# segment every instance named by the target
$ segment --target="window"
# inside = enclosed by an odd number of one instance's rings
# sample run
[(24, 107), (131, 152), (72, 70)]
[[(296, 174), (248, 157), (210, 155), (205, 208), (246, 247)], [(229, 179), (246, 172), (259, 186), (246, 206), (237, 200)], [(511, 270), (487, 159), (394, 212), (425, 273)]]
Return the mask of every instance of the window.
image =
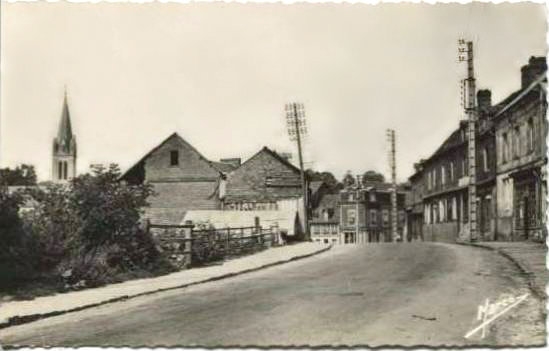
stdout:
[(452, 216), (452, 220), (457, 220), (457, 197), (453, 197), (452, 200)]
[(355, 225), (356, 223), (356, 210), (354, 209), (348, 209), (347, 212), (347, 221), (348, 225)]
[(445, 167), (443, 166), (441, 166), (441, 182), (442, 186), (444, 186), (446, 182), (446, 176)]
[(330, 216), (329, 217), (329, 213), (327, 209), (323, 209), (322, 212), (322, 219), (327, 220), (328, 220)]
[(316, 234), (320, 234), (320, 227), (318, 225), (314, 225), (313, 228), (313, 233)]
[(62, 161), (59, 161), (58, 164), (58, 172), (57, 177), (58, 179), (62, 179), (63, 168)]
[(173, 150), (171, 151), (170, 152), (170, 166), (175, 166), (179, 165), (179, 155), (178, 150)]
[(514, 129), (514, 133), (513, 152), (513, 156), (514, 158), (518, 158), (520, 154), (520, 130), (519, 126), (516, 126)]
[(375, 192), (371, 191), (369, 193), (369, 198), (370, 202), (375, 202), (376, 200), (376, 196)]
[(427, 175), (428, 177), (427, 182), (427, 186), (428, 190), (431, 190), (432, 179), (431, 178), (431, 172), (428, 172)]
[(375, 209), (371, 209), (370, 212), (370, 225), (373, 226), (377, 226), (377, 211)]
[(534, 150), (534, 130), (533, 121), (531, 117), (528, 121), (527, 128), (527, 141), (528, 151), (531, 152)]
[(450, 172), (449, 177), (450, 181), (453, 181), (454, 179), (454, 162), (452, 161), (451, 160), (449, 170)]
[(349, 193), (348, 197), (349, 201), (354, 201), (354, 194), (353, 193)]
[(404, 226), (405, 220), (405, 214), (403, 210), (399, 210), (398, 213), (398, 218), (399, 226)]
[(446, 220), (445, 202), (442, 200), (440, 200), (439, 203), (439, 218), (440, 222), (445, 222)]
[(388, 226), (389, 222), (389, 211), (387, 209), (383, 209), (385, 210), (382, 210), (382, 216), (383, 226)]
[(485, 147), (482, 152), (482, 156), (483, 168), (484, 172), (486, 172), (489, 170), (488, 159), (488, 152), (487, 147)]
[(68, 166), (67, 161), (64, 161), (63, 164), (63, 178), (64, 180), (68, 179)]
[(436, 171), (434, 168), (432, 171), (432, 179), (433, 183), (432, 187), (435, 188), (436, 186)]
[(508, 161), (509, 157), (509, 142), (508, 135), (507, 133), (503, 133), (502, 136), (502, 162), (505, 163)]

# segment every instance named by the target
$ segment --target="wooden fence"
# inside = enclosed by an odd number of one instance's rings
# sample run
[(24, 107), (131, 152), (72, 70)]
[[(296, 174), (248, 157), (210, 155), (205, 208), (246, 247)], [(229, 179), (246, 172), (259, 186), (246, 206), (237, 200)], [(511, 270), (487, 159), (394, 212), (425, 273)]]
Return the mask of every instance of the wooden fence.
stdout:
[(278, 227), (264, 228), (259, 226), (230, 228), (205, 228), (195, 229), (194, 225), (190, 222), (182, 225), (147, 224), (147, 229), (152, 235), (155, 240), (160, 251), (164, 253), (173, 264), (179, 268), (199, 265), (222, 260), (232, 257), (244, 255), (263, 250), (279, 243)]

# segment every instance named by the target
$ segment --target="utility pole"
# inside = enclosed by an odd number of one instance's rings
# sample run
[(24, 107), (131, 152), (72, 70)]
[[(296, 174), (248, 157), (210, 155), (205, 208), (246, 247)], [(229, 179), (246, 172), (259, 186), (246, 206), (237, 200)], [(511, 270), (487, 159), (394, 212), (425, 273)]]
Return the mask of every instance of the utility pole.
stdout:
[(476, 174), (476, 121), (477, 119), (475, 98), (476, 94), (473, 59), (473, 42), (460, 39), (458, 43), (459, 62), (467, 62), (467, 77), (464, 81), (464, 99), (463, 103), (468, 122), (467, 140), (468, 142), (468, 166), (469, 174), (468, 197), (469, 211), (468, 221), (471, 241), (477, 241), (477, 209)]
[(391, 129), (387, 129), (387, 135), (389, 146), (389, 151), (388, 156), (391, 175), (392, 188), (391, 193), (391, 214), (392, 212), (391, 221), (392, 237), (392, 241), (397, 241), (399, 236), (398, 231), (398, 217), (397, 194), (396, 169), (396, 142), (395, 131)]
[(355, 243), (358, 243), (359, 233), (359, 224), (360, 218), (359, 209), (360, 189), (361, 188), (360, 175), (357, 175), (356, 178), (356, 198), (355, 196), (356, 204), (355, 209), (356, 213), (355, 226), (355, 233), (356, 231), (355, 238)]
[(302, 148), (301, 139), (307, 133), (304, 106), (302, 103), (295, 103), (286, 104), (285, 108), (287, 121), (288, 132), (291, 140), (297, 142), (300, 170), (301, 182), (303, 194), (303, 215), (305, 240), (310, 240), (308, 220), (308, 192), (303, 164)]

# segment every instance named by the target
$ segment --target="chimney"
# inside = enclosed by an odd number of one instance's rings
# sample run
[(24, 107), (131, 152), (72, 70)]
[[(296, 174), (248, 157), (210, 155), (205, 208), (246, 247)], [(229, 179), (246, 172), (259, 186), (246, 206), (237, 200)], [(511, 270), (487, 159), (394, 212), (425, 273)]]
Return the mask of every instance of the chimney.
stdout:
[(477, 102), (478, 106), (481, 111), (487, 111), (490, 109), (491, 105), (491, 91), (487, 89), (482, 89), (477, 92)]
[(521, 88), (524, 89), (528, 87), (532, 82), (547, 70), (547, 65), (545, 57), (536, 57), (532, 56), (529, 60), (528, 64), (521, 68)]
[(223, 159), (220, 159), (220, 162), (223, 163), (232, 165), (235, 169), (236, 168), (240, 167), (241, 163), (241, 158), (227, 158)]

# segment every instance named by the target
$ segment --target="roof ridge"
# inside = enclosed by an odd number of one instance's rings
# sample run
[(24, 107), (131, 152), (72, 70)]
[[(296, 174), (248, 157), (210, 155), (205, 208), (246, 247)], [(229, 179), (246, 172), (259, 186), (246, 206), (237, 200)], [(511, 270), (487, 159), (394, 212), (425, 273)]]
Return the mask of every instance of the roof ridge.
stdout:
[(123, 179), (129, 172), (146, 159), (150, 155), (161, 147), (169, 140), (173, 137), (177, 137), (179, 141), (182, 141), (186, 145), (202, 159), (213, 169), (221, 174), (223, 173), (217, 168), (212, 165), (212, 161), (209, 160), (202, 155), (199, 151), (176, 132), (173, 132), (166, 138), (160, 143), (154, 147), (124, 172), (122, 174), (118, 179)]

